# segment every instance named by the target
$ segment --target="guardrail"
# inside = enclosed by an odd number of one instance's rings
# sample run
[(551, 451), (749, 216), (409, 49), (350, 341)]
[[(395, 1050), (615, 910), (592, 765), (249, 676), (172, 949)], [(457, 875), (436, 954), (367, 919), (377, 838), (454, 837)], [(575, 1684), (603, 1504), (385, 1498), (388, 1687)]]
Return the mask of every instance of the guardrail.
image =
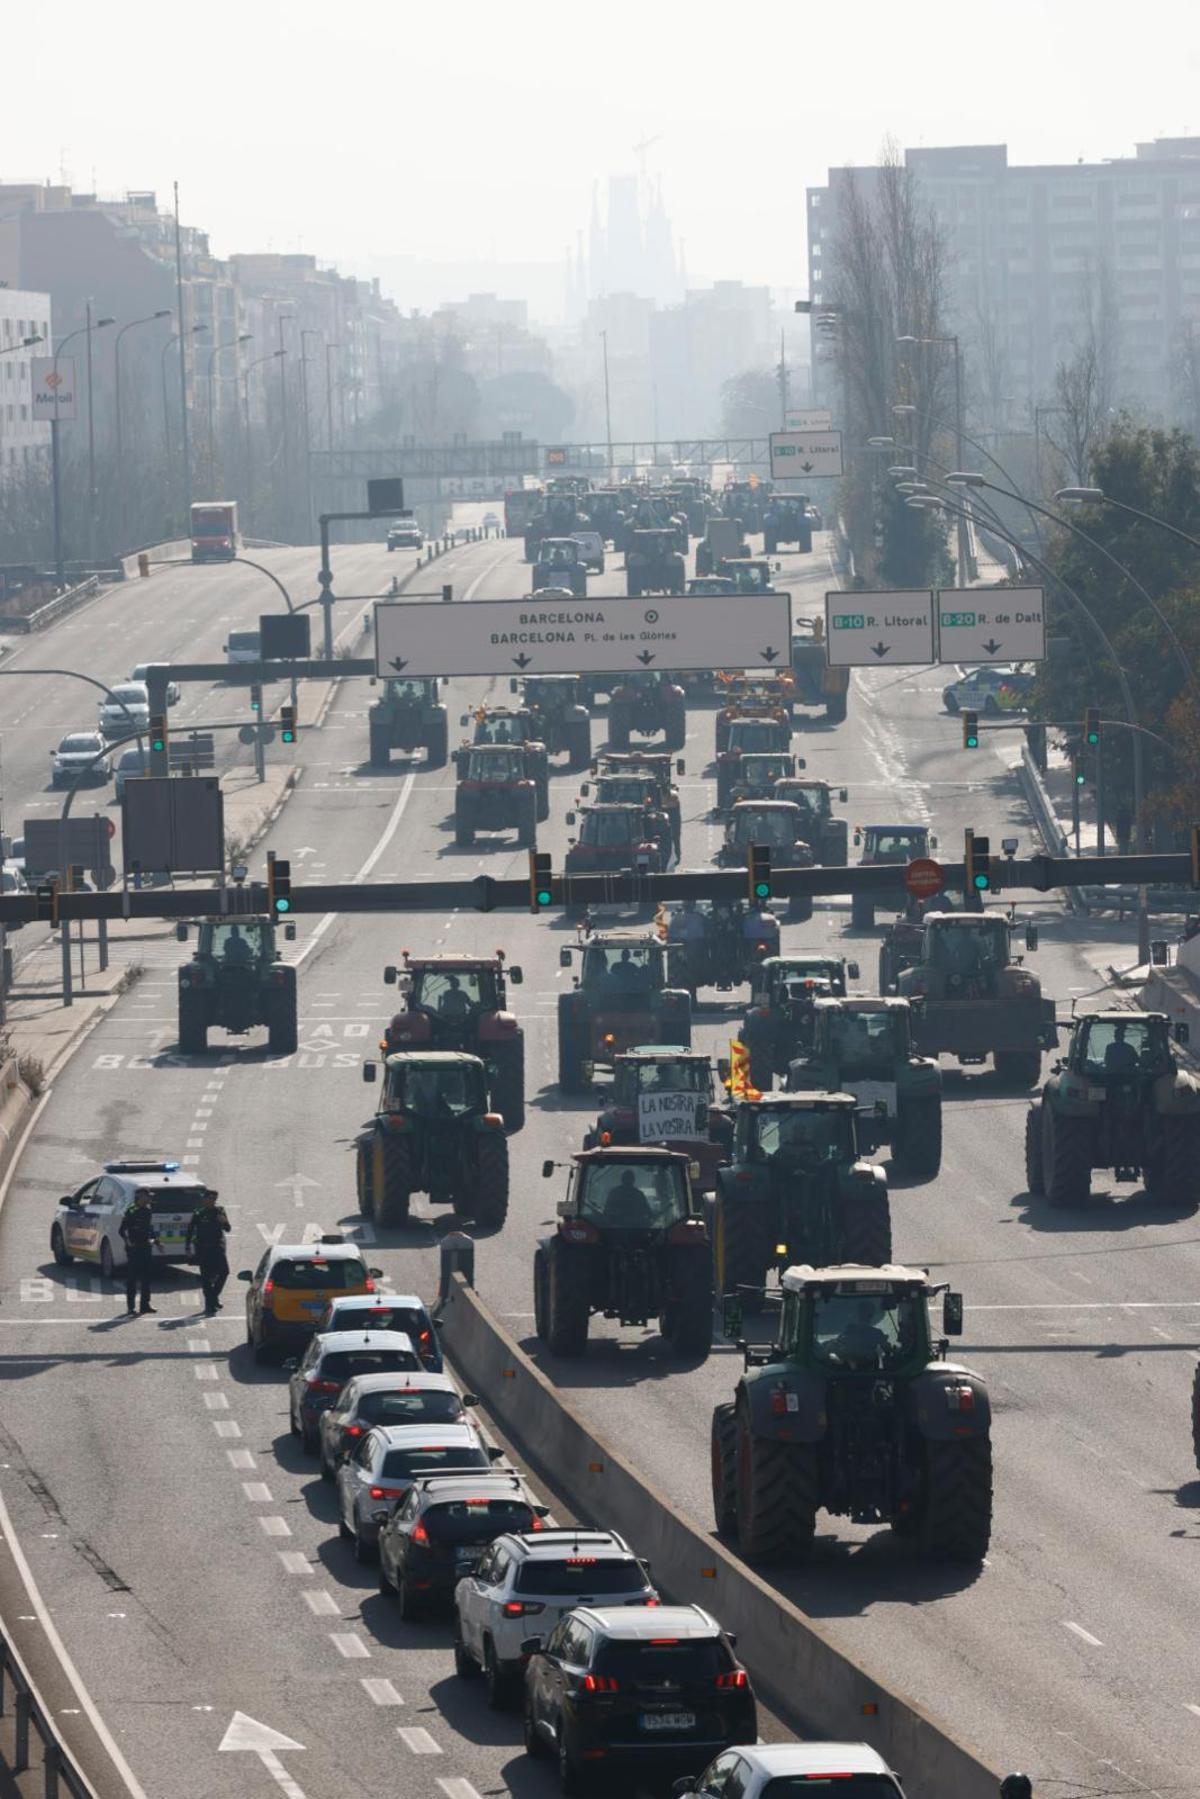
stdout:
[(93, 575), (75, 587), (67, 589), (31, 613), (0, 617), (0, 630), (26, 634), (41, 630), (86, 602), (100, 591), (100, 577)]
[[(57, 1799), (64, 1792), (72, 1799), (96, 1799), (95, 1790), (78, 1769), (59, 1738), (54, 1725), (20, 1657), (0, 1627), (0, 1722), (5, 1740), (0, 1746), (0, 1758), (10, 1774), (17, 1776), (31, 1770), (31, 1732), (42, 1744), (42, 1799)], [(12, 1754), (7, 1753), (11, 1725)], [(13, 1702), (9, 1705), (10, 1688)]]

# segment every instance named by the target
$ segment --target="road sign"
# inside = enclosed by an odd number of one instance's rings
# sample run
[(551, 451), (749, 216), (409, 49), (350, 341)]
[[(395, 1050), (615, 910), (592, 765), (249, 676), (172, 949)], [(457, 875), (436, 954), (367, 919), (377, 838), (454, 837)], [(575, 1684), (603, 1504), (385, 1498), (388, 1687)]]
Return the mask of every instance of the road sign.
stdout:
[(1046, 655), (1044, 590), (1040, 587), (1004, 588), (976, 588), (938, 591), (938, 612), (940, 660), (944, 662), (980, 664), (992, 662), (1041, 661)]
[(907, 891), (917, 899), (927, 899), (942, 891), (945, 884), (945, 875), (941, 864), (930, 858), (918, 858), (907, 864), (904, 874), (904, 884)]
[(866, 592), (862, 593), (830, 592), (826, 594), (826, 633), (828, 662), (832, 666), (895, 667), (909, 665), (925, 666), (934, 663), (934, 594), (931, 590)]
[(826, 408), (790, 409), (785, 412), (785, 431), (790, 432), (828, 432), (832, 427), (832, 411)]
[(669, 596), (650, 598), (545, 598), (538, 596), (456, 605), (451, 612), (442, 604), (377, 604), (375, 608), (376, 670), (381, 677), (405, 677), (691, 669), (785, 667), (790, 664), (790, 595), (772, 594)]
[(111, 817), (105, 816), (104, 821), (107, 835), (110, 841), (116, 836), (116, 823)]
[(113, 821), (104, 815), (69, 817), (64, 828), (59, 818), (24, 820), (25, 871), (28, 878), (35, 879), (52, 871), (61, 872), (73, 865), (99, 869), (108, 863)]
[(201, 775), (186, 779), (152, 776), (125, 783), (121, 803), (126, 874), (152, 871), (207, 873), (224, 867), (223, 797), (217, 777)]
[(568, 462), (568, 452), (566, 447), (548, 447), (546, 451), (545, 456), (547, 466), (566, 466)]
[(170, 738), (168, 746), (169, 763), (171, 771), (176, 772), (185, 767), (193, 771), (200, 769), (209, 769), (215, 767), (215, 742), (212, 733), (191, 733), (186, 739)]
[(841, 432), (833, 430), (776, 432), (770, 435), (770, 472), (772, 480), (805, 479), (810, 480), (823, 477), (840, 477), (843, 473)]
[(395, 477), (367, 479), (368, 510), (371, 515), (382, 515), (398, 513), (405, 511), (403, 480)]
[(75, 389), (75, 362), (73, 357), (36, 357), (31, 359), (32, 417), (38, 421), (73, 421), (76, 416)]

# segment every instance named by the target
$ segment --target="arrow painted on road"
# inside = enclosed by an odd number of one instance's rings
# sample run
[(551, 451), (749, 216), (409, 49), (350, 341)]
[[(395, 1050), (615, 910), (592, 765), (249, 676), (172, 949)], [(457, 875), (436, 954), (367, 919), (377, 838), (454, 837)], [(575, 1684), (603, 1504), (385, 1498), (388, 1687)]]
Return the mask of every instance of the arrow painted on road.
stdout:
[(279, 1751), (302, 1751), (305, 1746), (240, 1712), (235, 1712), (219, 1747), (221, 1752), (248, 1752), (258, 1755), (263, 1765), (289, 1799), (306, 1799), (303, 1790), (290, 1776), (279, 1758)]
[(775, 660), (780, 653), (771, 646), (759, 652), (764, 661), (769, 664)]
[(396, 657), (391, 660), (390, 664), (399, 674), (407, 665), (407, 659)]
[(993, 641), (986, 643), (982, 646), (990, 655), (994, 655), (1001, 646), (999, 642)]
[(524, 653), (522, 653), (512, 659), (519, 668), (523, 669), (529, 665), (532, 659)]
[(638, 654), (637, 660), (647, 666), (655, 659), (654, 653), (644, 651)]
[(288, 1189), (292, 1194), (294, 1204), (298, 1207), (304, 1203), (303, 1192), (304, 1188), (314, 1188), (320, 1185), (317, 1181), (302, 1174), (298, 1173), (275, 1184), (276, 1187)]
[(873, 652), (877, 657), (881, 658), (890, 652), (891, 646), (882, 642), (873, 647)]

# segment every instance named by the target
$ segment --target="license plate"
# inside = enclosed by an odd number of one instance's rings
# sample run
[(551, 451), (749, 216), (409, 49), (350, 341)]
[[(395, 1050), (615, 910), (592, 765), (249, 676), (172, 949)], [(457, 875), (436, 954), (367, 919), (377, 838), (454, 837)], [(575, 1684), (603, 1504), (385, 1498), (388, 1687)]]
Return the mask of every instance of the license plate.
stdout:
[(323, 1302), (304, 1302), (301, 1307), (302, 1311), (314, 1317), (319, 1316), (325, 1309)]
[(694, 1729), (696, 1725), (696, 1714), (685, 1712), (662, 1712), (641, 1714), (640, 1723), (642, 1729), (649, 1731), (681, 1731)]

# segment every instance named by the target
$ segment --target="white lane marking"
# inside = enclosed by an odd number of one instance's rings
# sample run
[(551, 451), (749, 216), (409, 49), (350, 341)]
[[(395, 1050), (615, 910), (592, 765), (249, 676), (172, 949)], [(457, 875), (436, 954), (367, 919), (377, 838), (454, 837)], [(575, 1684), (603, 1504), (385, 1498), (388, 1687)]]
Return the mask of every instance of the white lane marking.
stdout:
[(251, 1503), (272, 1503), (272, 1497), (268, 1484), (261, 1482), (242, 1482), (242, 1489), (245, 1499)]
[(210, 1380), (214, 1381), (218, 1379), (218, 1370), (215, 1363), (193, 1363), (193, 1372), (196, 1379), (204, 1381)]
[(187, 1350), (191, 1354), (210, 1354), (212, 1346), (209, 1340), (203, 1337), (188, 1337), (186, 1341)]
[[(15, 1531), (2, 1493), (0, 1493), (0, 1533), (7, 1544), (17, 1571), (49, 1644), (99, 1739), (104, 1746), (131, 1799), (148, 1799), (145, 1791), (133, 1773), (78, 1672), (65, 1646), (36, 1584), (29, 1564)], [(11, 1168), (17, 1167), (20, 1155), (19, 1149)], [(35, 1121), (42, 1108), (38, 1106), (32, 1115)]]
[(311, 1590), (304, 1593), (303, 1598), (312, 1613), (319, 1616), (340, 1616), (340, 1609), (333, 1595), (325, 1590)]
[(1076, 1622), (1063, 1620), (1062, 1622), (1064, 1627), (1090, 1646), (1103, 1647), (1102, 1641), (1087, 1631)]
[(305, 1553), (296, 1551), (279, 1551), (279, 1558), (285, 1572), (295, 1575), (306, 1575), (311, 1574), (313, 1570), (312, 1565)]
[(231, 1439), (240, 1437), (242, 1433), (240, 1424), (232, 1420), (213, 1420), (213, 1427), (219, 1438)]
[(291, 1528), (282, 1516), (260, 1516), (258, 1520), (265, 1534), (275, 1537), (292, 1536)]
[(367, 1695), (376, 1706), (402, 1706), (404, 1701), (390, 1680), (376, 1677), (364, 1677), (361, 1683)]
[[(366, 880), (389, 845), (398, 828), (415, 784), (415, 773), (410, 772), (406, 778), (388, 822), (373, 849), (352, 879), (352, 884), (361, 884)], [(336, 913), (327, 913), (321, 918), (294, 960), (294, 966), (300, 966), (337, 917)]]
[(242, 1471), (252, 1470), (256, 1466), (254, 1454), (246, 1449), (226, 1450), (227, 1459), (233, 1470)]
[(206, 1408), (210, 1410), (224, 1410), (229, 1409), (229, 1397), (221, 1393), (207, 1393), (203, 1396)]
[(1200, 1705), (1184, 1702), (1184, 1708), (1196, 1716), (1200, 1718)]
[(463, 601), (470, 601), (484, 581), (495, 569), (508, 559), (505, 555), (501, 554), (485, 565), (484, 569), (467, 587), (463, 596)]
[(287, 1772), (276, 1752), (280, 1750), (303, 1750), (303, 1745), (240, 1712), (236, 1711), (218, 1748), (222, 1752), (243, 1751), (256, 1754), (288, 1799), (306, 1799), (303, 1791)]
[(355, 1633), (331, 1633), (330, 1640), (340, 1655), (347, 1659), (364, 1659), (370, 1657), (370, 1651), (361, 1638)]
[(427, 1730), (421, 1727), (397, 1727), (397, 1734), (411, 1753), (418, 1755), (439, 1755), (443, 1753), (441, 1747)]
[(464, 1778), (446, 1778), (438, 1777), (437, 1784), (447, 1799), (480, 1799), (480, 1795), (470, 1782)]
[(1002, 1304), (974, 1304), (971, 1312), (1027, 1311), (1044, 1310), (1058, 1311), (1071, 1310), (1120, 1310), (1131, 1311), (1147, 1309), (1197, 1309), (1200, 1305), (1200, 1300), (1128, 1302), (1112, 1300), (1088, 1302), (1037, 1302)]

